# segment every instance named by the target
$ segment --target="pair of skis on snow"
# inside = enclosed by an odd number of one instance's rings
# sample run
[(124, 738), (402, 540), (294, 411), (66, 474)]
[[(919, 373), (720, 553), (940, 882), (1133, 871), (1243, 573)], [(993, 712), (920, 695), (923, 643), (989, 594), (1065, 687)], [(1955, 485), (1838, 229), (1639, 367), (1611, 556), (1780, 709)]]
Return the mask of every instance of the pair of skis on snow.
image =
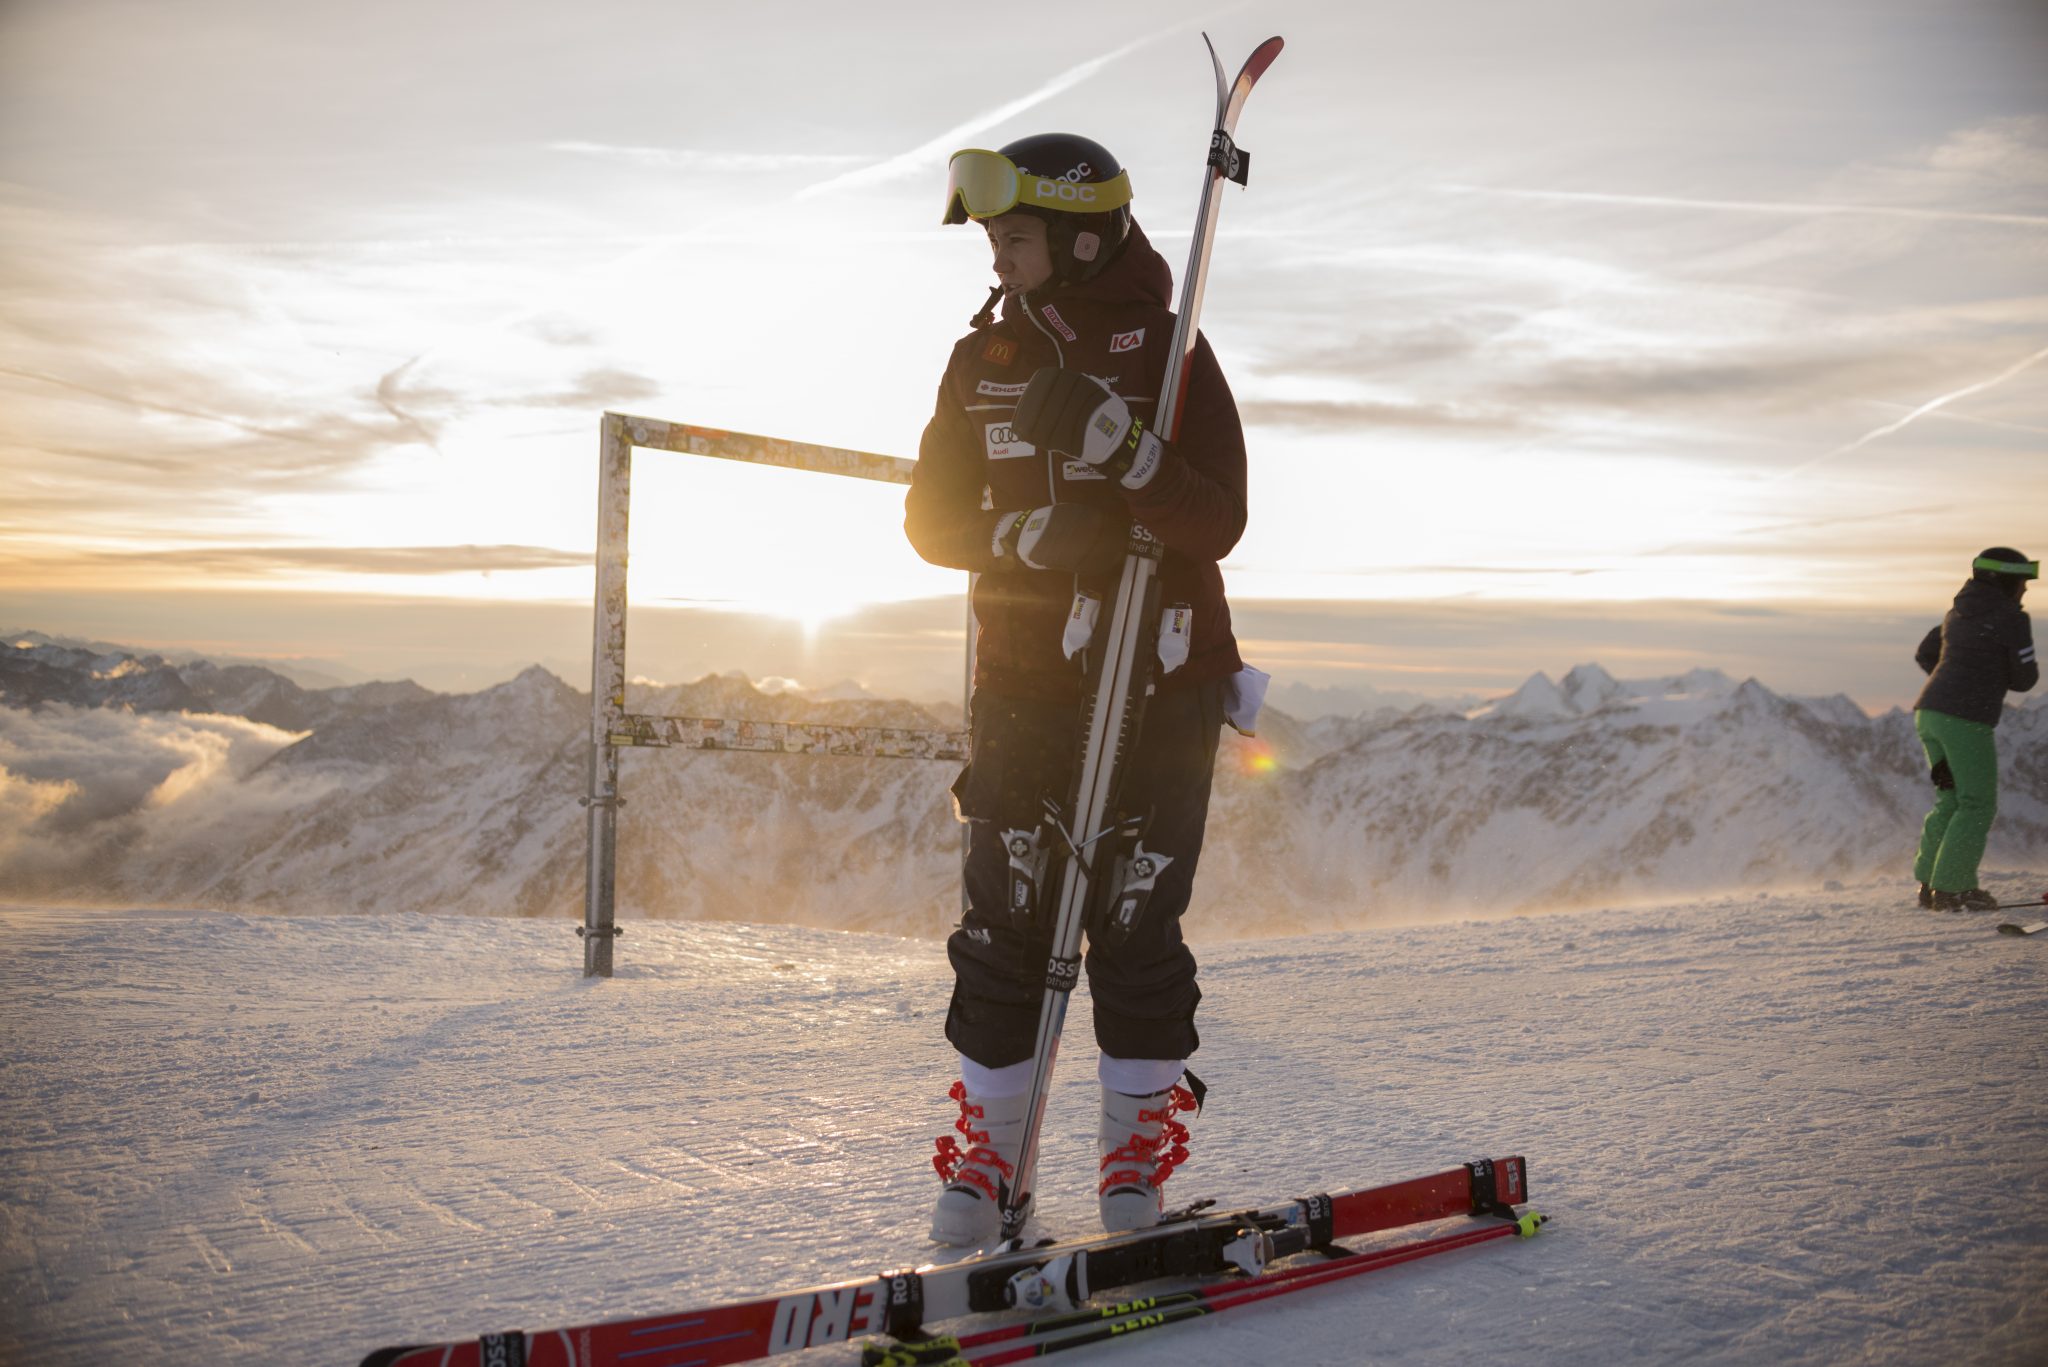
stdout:
[(1532, 1212), (1513, 1222), (1421, 1239), (1364, 1254), (1329, 1249), (1330, 1262), (1307, 1265), (1102, 1307), (1046, 1316), (1019, 1324), (956, 1337), (915, 1340), (890, 1347), (871, 1345), (863, 1351), (862, 1367), (958, 1367), (962, 1364), (987, 1367), (1027, 1360), (1221, 1312), (1298, 1291), (1314, 1289), (1353, 1276), (1515, 1234), (1531, 1238), (1548, 1217)]
[[(985, 1255), (956, 1263), (901, 1271), (672, 1314), (539, 1331), (492, 1334), (468, 1341), (380, 1349), (363, 1359), (362, 1367), (719, 1367), (871, 1336), (862, 1360), (873, 1367), (966, 1362), (992, 1367), (1193, 1319), (1500, 1238), (1534, 1235), (1544, 1217), (1514, 1209), (1528, 1200), (1525, 1161), (1517, 1156), (1476, 1161), (1435, 1174), (1363, 1190), (1313, 1196), (1231, 1214), (1196, 1212), (1145, 1230)], [(1361, 1253), (1344, 1250), (1336, 1241), (1460, 1216), (1485, 1218), (1481, 1225)], [(1038, 1309), (1036, 1317), (965, 1334), (934, 1339), (924, 1328), (972, 1313)], [(1110, 1305), (1086, 1306), (1092, 1297), (1160, 1279), (1203, 1279), (1196, 1285)], [(1274, 1267), (1297, 1254), (1320, 1255), (1321, 1260)]]

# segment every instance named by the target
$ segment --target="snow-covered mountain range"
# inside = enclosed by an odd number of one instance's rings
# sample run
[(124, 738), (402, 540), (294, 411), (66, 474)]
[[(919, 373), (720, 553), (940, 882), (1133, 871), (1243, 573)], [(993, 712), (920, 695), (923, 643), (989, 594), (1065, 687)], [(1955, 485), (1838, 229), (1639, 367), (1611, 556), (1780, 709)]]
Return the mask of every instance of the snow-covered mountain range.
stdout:
[[(1907, 713), (1869, 717), (1847, 699), (1789, 698), (1707, 668), (1670, 678), (1625, 681), (1585, 664), (1556, 681), (1537, 673), (1513, 694), (1462, 712), (1427, 707), (1301, 722), (1269, 707), (1255, 741), (1226, 733), (1191, 930), (1217, 936), (1635, 900), (1906, 873), (1930, 789)], [(305, 690), (269, 670), (28, 643), (0, 646), (0, 875), (9, 898), (254, 908), (581, 915), (588, 697), (540, 668), (473, 695), (437, 695), (408, 682)], [(808, 924), (921, 935), (940, 934), (956, 915), (959, 836), (947, 794), (951, 764), (651, 750), (624, 756), (619, 895), (622, 915)], [(904, 702), (759, 689), (741, 676), (711, 676), (685, 686), (639, 689), (630, 706), (647, 713), (926, 727), (959, 725), (959, 717)], [(2048, 706), (2011, 708), (1999, 732), (2004, 778), (1989, 867), (2048, 860)]]

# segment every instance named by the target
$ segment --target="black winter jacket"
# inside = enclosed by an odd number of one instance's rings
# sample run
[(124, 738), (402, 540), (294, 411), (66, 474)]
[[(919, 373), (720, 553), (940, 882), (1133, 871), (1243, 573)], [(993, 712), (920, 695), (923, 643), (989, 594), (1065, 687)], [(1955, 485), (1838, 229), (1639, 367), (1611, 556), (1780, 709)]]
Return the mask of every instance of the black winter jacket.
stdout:
[[(1002, 512), (1081, 500), (1119, 510), (1148, 529), (1167, 549), (1160, 568), (1161, 602), (1191, 605), (1190, 657), (1159, 685), (1170, 690), (1233, 674), (1242, 669), (1218, 563), (1238, 541), (1246, 522), (1246, 458), (1241, 424), (1229, 389), (1205, 339), (1198, 339), (1180, 425), (1156, 476), (1133, 492), (1078, 461), (1056, 458), (1014, 438), (1008, 424), (1027, 381), (1043, 365), (1077, 369), (1109, 385), (1149, 429), (1169, 364), (1173, 326), (1170, 268), (1135, 224), (1117, 257), (1094, 280), (1004, 300), (1002, 320), (955, 343), (921, 447), (906, 505), (905, 533), (918, 553), (930, 563), (977, 573), (991, 569), (993, 531)], [(996, 692), (1049, 699), (1077, 699), (1083, 689), (1079, 661), (1065, 659), (1060, 643), (1077, 583), (1071, 575), (1023, 569), (981, 574), (973, 595), (978, 634), (975, 684)]]
[(1995, 726), (2001, 718), (2006, 690), (2026, 692), (2036, 685), (2039, 675), (2028, 615), (1994, 583), (1972, 579), (1963, 586), (1943, 621), (1926, 635), (1916, 653), (1916, 662), (1931, 676), (1913, 707)]

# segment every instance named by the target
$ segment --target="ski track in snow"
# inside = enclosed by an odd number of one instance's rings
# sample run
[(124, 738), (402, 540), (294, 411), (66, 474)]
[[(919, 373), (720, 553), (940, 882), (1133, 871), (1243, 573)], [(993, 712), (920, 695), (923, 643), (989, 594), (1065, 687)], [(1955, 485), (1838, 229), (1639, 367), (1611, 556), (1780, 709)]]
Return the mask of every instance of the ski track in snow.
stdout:
[[(669, 1311), (929, 1260), (930, 1141), (951, 1123), (951, 1055), (940, 1036), (949, 976), (940, 942), (726, 923), (634, 922), (612, 982), (581, 980), (579, 944), (561, 921), (10, 910), (0, 922), (0, 1360), (350, 1364), (375, 1345)], [(1171, 1195), (1243, 1205), (1421, 1175), (1476, 1157), (1522, 1152), (1549, 1229), (1086, 1351), (1114, 1364), (1617, 1362), (2039, 1362), (2048, 1287), (2048, 940), (1996, 936), (1993, 916), (1931, 916), (1889, 881), (1846, 890), (1204, 945), (1201, 1072), (1213, 1091)], [(1042, 1165), (1042, 1232), (1077, 1236), (1092, 1228), (1093, 1047), (1085, 989), (1070, 1014)], [(2038, 894), (2048, 875), (1989, 879), (2008, 898)], [(846, 1365), (857, 1355), (842, 1345), (784, 1361)]]

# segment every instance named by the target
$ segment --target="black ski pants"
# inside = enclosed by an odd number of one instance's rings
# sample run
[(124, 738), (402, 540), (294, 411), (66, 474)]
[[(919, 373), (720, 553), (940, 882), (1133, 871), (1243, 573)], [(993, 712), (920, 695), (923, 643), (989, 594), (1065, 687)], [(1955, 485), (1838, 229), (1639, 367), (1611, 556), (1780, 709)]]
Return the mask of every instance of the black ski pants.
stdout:
[[(1079, 705), (1002, 696), (982, 690), (972, 700), (970, 763), (953, 787), (961, 815), (971, 826), (965, 874), (968, 908), (947, 944), (956, 979), (945, 1030), (957, 1051), (987, 1068), (1005, 1067), (1031, 1058), (1044, 991), (1060, 875), (1058, 858), (1049, 862), (1036, 917), (1020, 927), (1008, 908), (1009, 854), (1001, 832), (1039, 824), (1046, 796), (1063, 805), (1068, 801), (1078, 752)], [(1119, 1058), (1183, 1059), (1199, 1047), (1193, 1019), (1199, 996), (1195, 958), (1182, 939), (1180, 919), (1188, 904), (1202, 842), (1223, 714), (1224, 680), (1214, 680), (1156, 694), (1147, 704), (1137, 747), (1126, 768), (1117, 809), (1146, 818), (1140, 844), (1169, 858), (1131, 936), (1116, 945), (1089, 942), (1084, 959), (1100, 1051)]]

